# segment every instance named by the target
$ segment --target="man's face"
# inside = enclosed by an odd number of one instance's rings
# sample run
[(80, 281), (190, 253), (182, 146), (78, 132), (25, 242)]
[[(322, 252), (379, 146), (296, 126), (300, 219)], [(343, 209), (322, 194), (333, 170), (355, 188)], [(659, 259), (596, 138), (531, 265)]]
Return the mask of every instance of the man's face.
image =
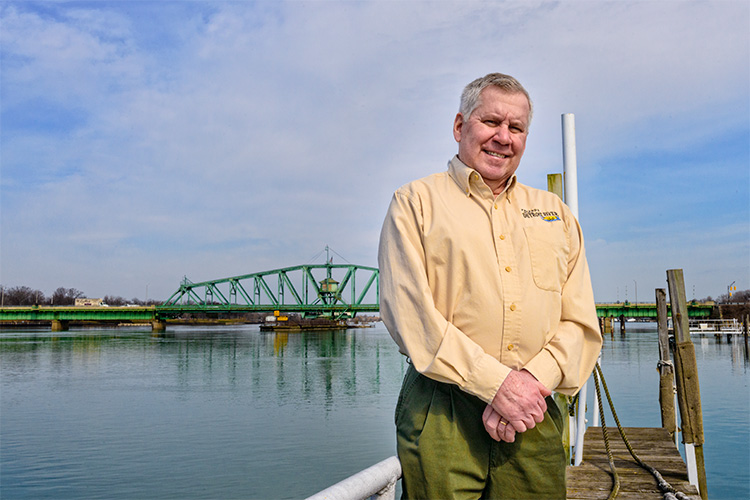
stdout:
[(527, 98), (521, 93), (507, 93), (495, 86), (489, 86), (481, 92), (478, 105), (467, 120), (460, 112), (455, 118), (453, 131), (455, 140), (459, 143), (458, 156), (463, 163), (477, 171), (495, 194), (501, 192), (518, 167), (524, 152), (528, 130), (528, 121), (530, 109)]

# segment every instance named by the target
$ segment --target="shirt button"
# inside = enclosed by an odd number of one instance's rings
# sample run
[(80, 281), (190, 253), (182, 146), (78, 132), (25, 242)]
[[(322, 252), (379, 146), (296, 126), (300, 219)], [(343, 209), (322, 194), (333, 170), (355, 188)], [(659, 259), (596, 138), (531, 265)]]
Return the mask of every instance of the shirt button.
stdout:
[(506, 268), (505, 266), (505, 271), (507, 272), (511, 272), (511, 268), (512, 267), (508, 266)]
[(506, 239), (505, 238), (505, 235), (503, 234), (502, 234), (498, 237), (502, 240)]
[(517, 310), (516, 309), (516, 305), (515, 304), (511, 304), (510, 306), (510, 310), (513, 311)]
[(513, 344), (509, 344), (507, 347), (508, 350), (511, 351), (513, 350), (515, 346)]
[(495, 210), (496, 209), (498, 209), (498, 206), (496, 202), (494, 205)]

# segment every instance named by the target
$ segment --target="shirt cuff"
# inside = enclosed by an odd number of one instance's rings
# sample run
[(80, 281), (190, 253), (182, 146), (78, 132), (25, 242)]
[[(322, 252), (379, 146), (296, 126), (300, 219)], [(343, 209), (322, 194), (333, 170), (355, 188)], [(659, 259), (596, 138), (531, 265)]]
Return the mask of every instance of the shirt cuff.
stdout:
[(485, 354), (478, 358), (467, 382), (467, 386), (464, 390), (478, 397), (489, 404), (491, 403), (511, 369), (501, 363), (493, 357), (485, 353)]
[(555, 358), (545, 349), (543, 349), (523, 367), (532, 374), (540, 382), (551, 391), (555, 390), (562, 380), (562, 373)]

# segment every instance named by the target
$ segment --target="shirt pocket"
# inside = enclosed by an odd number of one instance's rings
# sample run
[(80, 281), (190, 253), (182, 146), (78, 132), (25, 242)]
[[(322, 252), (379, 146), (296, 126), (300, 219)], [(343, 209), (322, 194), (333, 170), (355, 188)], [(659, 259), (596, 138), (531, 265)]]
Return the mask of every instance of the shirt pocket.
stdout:
[(524, 230), (528, 246), (533, 279), (538, 288), (550, 291), (560, 292), (567, 275), (567, 256), (569, 249), (562, 224), (558, 222), (545, 223), (542, 225), (526, 226)]

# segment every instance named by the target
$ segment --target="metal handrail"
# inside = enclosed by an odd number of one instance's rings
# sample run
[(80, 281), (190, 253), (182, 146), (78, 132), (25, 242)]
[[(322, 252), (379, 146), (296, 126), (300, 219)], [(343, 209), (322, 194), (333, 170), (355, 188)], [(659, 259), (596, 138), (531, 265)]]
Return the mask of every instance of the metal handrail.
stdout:
[(396, 483), (401, 478), (402, 470), (400, 462), (397, 456), (393, 456), (362, 471), (311, 496), (306, 500), (362, 500), (366, 499), (395, 500)]

